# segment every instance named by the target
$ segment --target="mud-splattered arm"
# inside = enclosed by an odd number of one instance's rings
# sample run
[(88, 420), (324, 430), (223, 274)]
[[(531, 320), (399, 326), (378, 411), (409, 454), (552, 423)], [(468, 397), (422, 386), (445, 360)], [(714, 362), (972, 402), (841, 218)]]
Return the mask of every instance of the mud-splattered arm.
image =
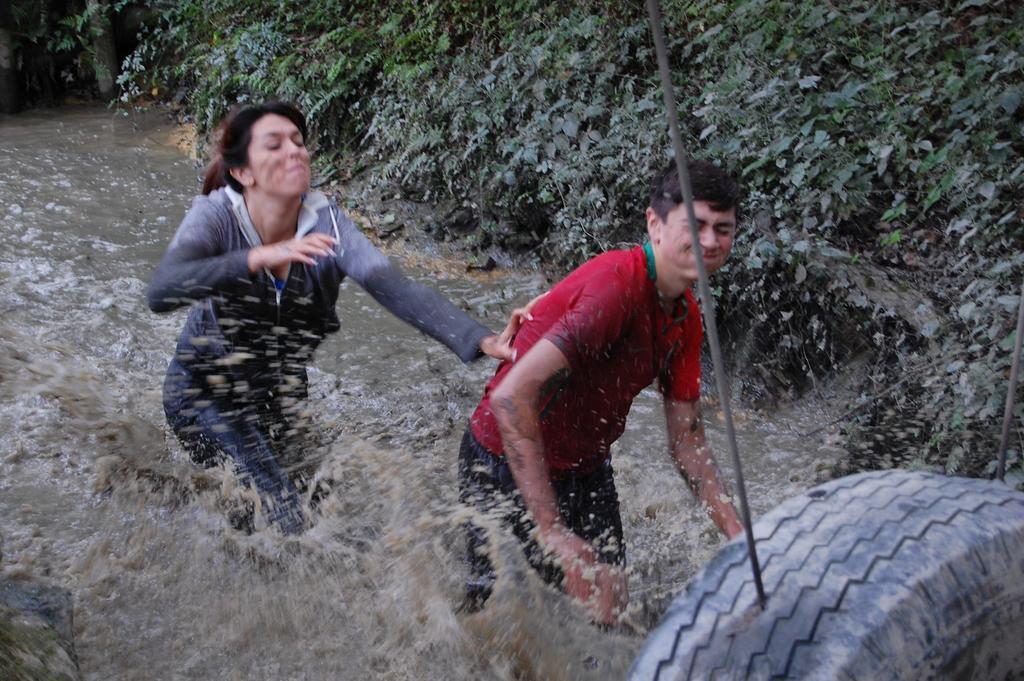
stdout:
[(712, 452), (706, 441), (699, 400), (681, 401), (665, 398), (665, 409), (670, 452), (681, 474), (708, 514), (722, 532), (731, 539), (743, 530), (739, 518)]
[(549, 475), (540, 428), (540, 412), (542, 399), (553, 381), (565, 380), (569, 370), (569, 364), (564, 354), (550, 341), (542, 339), (520, 358), (492, 393), (491, 402), (510, 468), (527, 510), (532, 514), (542, 537), (561, 526), (561, 519)]

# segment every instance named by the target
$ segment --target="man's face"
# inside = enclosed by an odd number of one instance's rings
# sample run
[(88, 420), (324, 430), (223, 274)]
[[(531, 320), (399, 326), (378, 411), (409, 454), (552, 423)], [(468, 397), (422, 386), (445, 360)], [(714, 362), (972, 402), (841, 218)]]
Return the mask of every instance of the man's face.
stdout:
[[(668, 213), (663, 221), (652, 208), (648, 207), (646, 213), (648, 231), (653, 247), (657, 272), (656, 285), (664, 298), (675, 299), (699, 279), (685, 204), (680, 204)], [(736, 216), (734, 207), (722, 212), (715, 210), (705, 201), (699, 200), (694, 202), (694, 211), (697, 219), (699, 236), (705, 268), (710, 275), (723, 265), (731, 250), (736, 231)]]

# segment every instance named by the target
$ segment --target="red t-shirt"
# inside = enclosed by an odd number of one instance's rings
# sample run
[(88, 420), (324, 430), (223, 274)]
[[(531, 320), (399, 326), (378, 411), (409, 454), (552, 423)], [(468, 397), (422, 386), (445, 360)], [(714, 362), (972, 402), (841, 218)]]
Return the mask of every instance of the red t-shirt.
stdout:
[[(648, 279), (646, 257), (641, 246), (630, 250), (611, 251), (594, 258), (572, 272), (537, 303), (532, 311), (533, 320), (522, 324), (514, 343), (519, 358), (543, 337), (554, 343), (566, 356), (572, 370), (566, 382), (543, 397), (541, 408), (541, 430), (549, 473), (555, 478), (592, 472), (608, 457), (611, 444), (621, 436), (633, 398), (656, 378), (663, 395), (682, 402), (700, 398), (700, 351), (702, 332), (699, 307), (691, 291), (675, 303), (671, 316), (662, 309), (653, 280)], [(510, 362), (501, 362), (470, 422), (474, 437), (492, 453), (503, 456), (504, 449), (490, 403), (490, 394), (511, 368)]]

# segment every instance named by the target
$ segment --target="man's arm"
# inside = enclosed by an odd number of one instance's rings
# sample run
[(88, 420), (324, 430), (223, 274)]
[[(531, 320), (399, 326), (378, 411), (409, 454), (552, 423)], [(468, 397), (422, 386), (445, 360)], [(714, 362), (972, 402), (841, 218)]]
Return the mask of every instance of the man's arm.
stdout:
[(542, 397), (553, 387), (553, 383), (567, 380), (570, 364), (563, 353), (549, 340), (541, 339), (521, 358), (516, 362), (491, 395), (491, 404), (501, 435), (507, 461), (525, 505), (537, 524), (542, 543), (555, 550), (562, 545), (566, 531), (562, 522), (547, 467), (540, 428), (540, 411)]
[(543, 397), (568, 378), (570, 367), (568, 359), (551, 341), (542, 338), (515, 364), (491, 395), (491, 404), (501, 435), (507, 461), (524, 503), (537, 525), (541, 545), (557, 556), (565, 577), (563, 586), (567, 594), (587, 604), (598, 620), (604, 623), (612, 623), (625, 608), (628, 596), (625, 574), (619, 567), (599, 563), (595, 552), (588, 542), (565, 526), (559, 511), (556, 496), (550, 480), (541, 435), (539, 414)]
[(681, 401), (665, 398), (665, 405), (670, 451), (681, 474), (712, 520), (727, 537), (732, 538), (742, 531), (740, 520), (728, 494), (719, 469), (705, 437), (699, 400)]

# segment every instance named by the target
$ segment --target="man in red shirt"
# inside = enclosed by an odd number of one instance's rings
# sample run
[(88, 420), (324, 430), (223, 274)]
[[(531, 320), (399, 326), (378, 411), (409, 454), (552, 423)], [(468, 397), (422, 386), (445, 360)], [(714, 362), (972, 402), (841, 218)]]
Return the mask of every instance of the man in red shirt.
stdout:
[[(685, 206), (674, 164), (654, 180), (646, 216), (649, 239), (642, 247), (605, 253), (578, 267), (532, 307), (532, 320), (523, 323), (515, 341), (516, 360), (500, 364), (472, 418), (462, 441), (459, 470), (462, 499), (488, 514), (497, 514), (523, 543), (527, 559), (547, 581), (561, 585), (568, 594), (586, 603), (600, 622), (610, 623), (624, 608), (627, 600), (623, 535), (610, 459), (610, 445), (621, 436), (633, 398), (656, 379), (664, 398), (670, 452), (680, 472), (720, 530), (731, 538), (742, 531), (741, 524), (704, 437), (700, 408), (700, 311), (691, 289), (698, 277)], [(711, 163), (692, 161), (689, 167), (704, 263), (709, 274), (725, 263), (735, 237), (739, 188), (731, 178)], [(473, 574), (467, 586), (471, 603), (480, 604), (488, 597), (494, 578), (481, 528), (469, 527), (468, 563)]]

